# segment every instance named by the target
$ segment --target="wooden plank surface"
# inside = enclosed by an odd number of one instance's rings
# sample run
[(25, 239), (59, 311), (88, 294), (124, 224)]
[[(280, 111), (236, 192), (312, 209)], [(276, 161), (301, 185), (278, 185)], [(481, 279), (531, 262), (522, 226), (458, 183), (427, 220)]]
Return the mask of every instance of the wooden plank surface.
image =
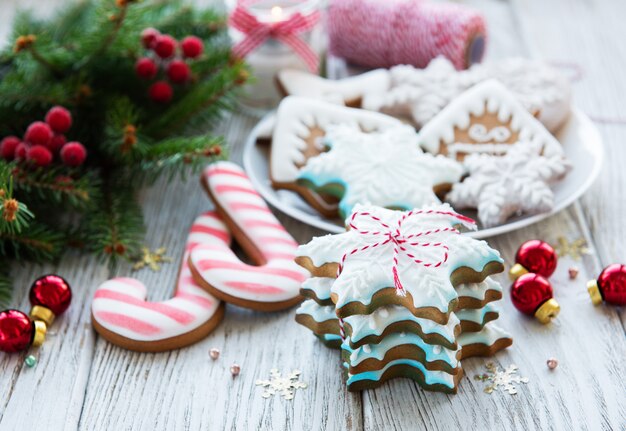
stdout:
[[(28, 309), (27, 289), (34, 276), (51, 270), (65, 275), (75, 288), (75, 299), (68, 313), (54, 324), (57, 335), (50, 338), (39, 353), (40, 362), (33, 370), (23, 366), (24, 355), (0, 355), (0, 430), (37, 428), (45, 424), (54, 429), (152, 430), (163, 429), (313, 429), (624, 429), (626, 418), (626, 385), (622, 376), (626, 355), (626, 339), (618, 308), (591, 306), (584, 288), (585, 281), (596, 276), (603, 265), (624, 259), (626, 230), (620, 222), (626, 205), (623, 164), (626, 159), (626, 127), (622, 125), (599, 125), (610, 156), (603, 176), (581, 202), (537, 225), (489, 240), (510, 264), (519, 243), (534, 237), (554, 242), (559, 236), (588, 238), (597, 252), (578, 263), (563, 258), (552, 281), (563, 309), (557, 325), (543, 326), (519, 314), (506, 298), (501, 305), (501, 325), (512, 332), (516, 341), (511, 349), (496, 356), (495, 361), (503, 367), (515, 362), (530, 381), (516, 396), (483, 393), (483, 384), (470, 378), (484, 369), (485, 359), (463, 361), (468, 377), (461, 382), (459, 394), (452, 396), (424, 392), (412, 381), (396, 380), (374, 391), (348, 395), (343, 385), (337, 352), (322, 347), (306, 329), (293, 323), (293, 310), (268, 315), (228, 306), (224, 323), (204, 341), (188, 348), (161, 354), (137, 354), (120, 349), (95, 336), (88, 319), (91, 296), (99, 283), (114, 275), (91, 259), (69, 253), (57, 267), (27, 266), (16, 271), (18, 288), (13, 303), (21, 309)], [(471, 0), (487, 16), (491, 33), (489, 58), (520, 54), (584, 65), (584, 78), (576, 87), (576, 104), (591, 115), (613, 117), (625, 117), (623, 73), (626, 29), (620, 24), (626, 7), (616, 2), (572, 0), (532, 1)], [(186, 183), (160, 181), (142, 196), (149, 232), (146, 240), (151, 247), (166, 246), (171, 257), (180, 258), (187, 228), (198, 213), (212, 207), (194, 179)], [(267, 377), (272, 367), (287, 372), (298, 367), (310, 388), (298, 392), (292, 403), (279, 398), (264, 400), (253, 381)], [(146, 270), (133, 274), (146, 283), (153, 301), (170, 297), (178, 264), (170, 264), (157, 274)], [(231, 116), (219, 127), (233, 147), (233, 160), (241, 160), (241, 145), (256, 119), (240, 114)], [(302, 243), (321, 233), (292, 220), (281, 216), (290, 232)], [(7, 26), (18, 0), (0, 2), (0, 41), (7, 35)], [(38, 5), (43, 13), (63, 1), (21, 0), (20, 5)], [(576, 263), (581, 270), (577, 281), (569, 281), (566, 268)], [(560, 359), (559, 368), (551, 373), (544, 364), (551, 355)], [(223, 351), (219, 361), (211, 362), (206, 351), (213, 346)], [(233, 380), (227, 368), (235, 362), (242, 366), (242, 374)], [(121, 267), (116, 274), (129, 275), (129, 267)]]

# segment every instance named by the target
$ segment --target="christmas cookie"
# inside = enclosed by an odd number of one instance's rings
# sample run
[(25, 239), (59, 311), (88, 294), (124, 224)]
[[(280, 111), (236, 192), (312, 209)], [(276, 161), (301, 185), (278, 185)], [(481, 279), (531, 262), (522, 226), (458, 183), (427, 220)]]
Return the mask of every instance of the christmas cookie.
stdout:
[(339, 214), (343, 219), (352, 212), (353, 206), (359, 203), (399, 209), (419, 208), (424, 205), (440, 202), (436, 193), (442, 193), (461, 178), (464, 169), (459, 163), (443, 156), (435, 156), (423, 152), (419, 147), (417, 136), (410, 126), (402, 125), (391, 127), (381, 131), (366, 133), (353, 125), (344, 124), (328, 127), (323, 143), (329, 151), (310, 158), (298, 172), (298, 183), (318, 192), (337, 197), (339, 201)]
[(291, 69), (283, 69), (277, 73), (277, 82), (280, 90), (286, 96), (295, 96), (313, 99), (319, 99), (356, 108), (360, 107), (363, 96), (366, 91), (372, 91), (377, 93), (384, 92), (389, 86), (389, 73), (383, 69), (375, 70), (339, 80), (333, 80), (325, 79), (317, 75), (299, 70)]
[(330, 297), (330, 289), (335, 280), (335, 277), (311, 277), (303, 282), (301, 288), (300, 292), (303, 297), (312, 299), (320, 305), (334, 305)]
[(392, 67), (389, 71), (389, 88), (382, 91), (377, 87), (365, 91), (362, 100), (362, 108), (382, 112), (411, 119), (416, 126), (422, 127), (441, 112), (448, 104), (466, 90), (482, 81), (496, 79), (512, 92), (516, 100), (530, 113), (537, 116), (547, 129), (553, 132), (557, 131), (567, 118), (570, 112), (571, 90), (567, 78), (554, 68), (542, 62), (519, 58), (513, 58), (491, 63), (473, 65), (470, 69), (457, 71), (451, 62), (441, 56), (432, 60), (425, 69), (418, 69), (411, 66), (403, 65)]
[(493, 304), (490, 303), (479, 309), (458, 309), (455, 313), (459, 320), (460, 318), (461, 328), (463, 332), (474, 332), (479, 331), (489, 322), (495, 320), (499, 317), (499, 313)]
[[(252, 185), (244, 171), (238, 166), (229, 162), (217, 162), (205, 169), (202, 178), (202, 183), (228, 228), (228, 232), (211, 245), (202, 245), (193, 249), (189, 258), (191, 272), (197, 283), (213, 295), (227, 302), (244, 307), (264, 311), (273, 311), (290, 307), (300, 302), (302, 298), (299, 294), (300, 285), (307, 277), (307, 272), (294, 263), (295, 252), (298, 245), (272, 213)], [(255, 265), (242, 262), (231, 249), (231, 234)]]
[(490, 322), (485, 325), (482, 330), (475, 332), (464, 332), (459, 336), (458, 341), (462, 347), (461, 352), (461, 359), (478, 356), (492, 356), (498, 351), (511, 346), (513, 341), (510, 335), (494, 323)]
[(312, 206), (323, 215), (333, 217), (337, 215), (337, 199), (327, 196), (322, 196), (297, 183), (300, 168), (305, 165), (308, 159), (318, 155), (325, 150), (322, 141), (328, 128), (338, 124), (345, 124), (360, 128), (363, 132), (370, 132), (384, 129), (401, 124), (399, 120), (382, 114), (358, 109), (349, 108), (322, 101), (291, 96), (284, 99), (279, 106), (276, 116), (277, 118), (272, 137), (270, 160), (270, 175), (273, 187), (279, 189), (287, 189), (296, 191)]
[(224, 306), (219, 300), (203, 290), (193, 281), (187, 262), (190, 251), (201, 244), (210, 244), (228, 235), (226, 227), (215, 213), (207, 212), (198, 218), (191, 227), (177, 282), (175, 296), (171, 299), (159, 302), (146, 302), (147, 290), (144, 284), (134, 278), (115, 278), (104, 283), (96, 290), (92, 304), (92, 323), (96, 331), (108, 341), (126, 349), (145, 352), (158, 352), (180, 348), (197, 342), (210, 333), (222, 320), (224, 313)]
[(488, 154), (501, 156), (507, 153), (513, 144), (520, 142), (528, 143), (541, 150), (541, 154), (551, 156), (563, 154), (560, 143), (528, 112), (502, 84), (495, 80), (488, 80), (474, 86), (450, 102), (441, 112), (422, 128), (419, 134), (420, 145), (429, 152), (443, 154), (461, 161), (469, 154)]
[(539, 155), (540, 150), (532, 143), (521, 142), (511, 147), (505, 156), (499, 157), (483, 154), (474, 154), (466, 158), (464, 163), (470, 175), (461, 183), (455, 184), (446, 199), (456, 208), (477, 208), (479, 219), (485, 227), (495, 226), (502, 223), (511, 216), (517, 214), (534, 214), (551, 211), (554, 205), (554, 195), (549, 185), (563, 179), (571, 166), (560, 153), (554, 154)]
[[(407, 212), (387, 210), (379, 207), (357, 207), (348, 222), (351, 230), (342, 234), (315, 238), (309, 243), (298, 248), (296, 261), (315, 275), (333, 276), (327, 273), (341, 265), (340, 275), (331, 288), (331, 297), (336, 306), (339, 318), (357, 314), (368, 314), (383, 305), (402, 305), (418, 317), (428, 318), (442, 324), (447, 323), (450, 307), (458, 302), (458, 296), (453, 286), (467, 282), (480, 282), (490, 275), (503, 270), (502, 261), (498, 252), (492, 249), (483, 241), (478, 241), (458, 233), (454, 227), (460, 225), (473, 228), (473, 223), (468, 219), (455, 213), (445, 204)], [(404, 257), (396, 262), (397, 255)]]
[(338, 320), (335, 311), (334, 305), (330, 305), (326, 306), (320, 305), (312, 299), (304, 300), (296, 312), (296, 322), (310, 329), (315, 334), (321, 336), (328, 334), (340, 335)]

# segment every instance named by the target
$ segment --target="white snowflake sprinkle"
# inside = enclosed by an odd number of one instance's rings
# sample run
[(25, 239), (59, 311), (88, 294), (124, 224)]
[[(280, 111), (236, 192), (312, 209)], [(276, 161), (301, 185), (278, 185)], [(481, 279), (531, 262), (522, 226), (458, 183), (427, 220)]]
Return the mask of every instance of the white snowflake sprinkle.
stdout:
[(258, 386), (263, 386), (264, 390), (262, 394), (262, 398), (268, 398), (278, 393), (282, 397), (287, 400), (293, 400), (296, 389), (304, 389), (308, 387), (307, 383), (299, 381), (301, 370), (293, 370), (284, 378), (277, 369), (272, 369), (270, 372), (270, 380), (263, 380), (259, 379), (254, 383)]
[(500, 370), (494, 363), (490, 362), (486, 364), (487, 373), (480, 375), (475, 375), (474, 380), (485, 381), (491, 382), (484, 388), (484, 392), (490, 394), (497, 390), (508, 392), (511, 396), (517, 394), (517, 389), (516, 385), (521, 383), (525, 384), (529, 382), (528, 378), (517, 375), (518, 367), (513, 363), (503, 370)]

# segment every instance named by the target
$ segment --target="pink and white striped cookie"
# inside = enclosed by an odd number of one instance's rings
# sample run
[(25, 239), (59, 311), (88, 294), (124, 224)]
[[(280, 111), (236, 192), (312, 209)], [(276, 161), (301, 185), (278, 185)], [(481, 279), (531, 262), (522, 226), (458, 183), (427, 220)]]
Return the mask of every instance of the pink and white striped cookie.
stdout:
[(192, 344), (207, 336), (221, 321), (224, 315), (224, 304), (201, 288), (195, 283), (187, 262), (191, 251), (196, 247), (223, 241), (229, 238), (227, 228), (215, 212), (206, 212), (197, 218), (191, 227), (182, 261), (175, 294), (173, 298), (159, 302), (146, 302), (147, 292), (145, 285), (136, 279), (120, 277), (106, 281), (96, 290), (92, 304), (92, 323), (97, 332), (108, 341), (126, 349), (145, 352), (155, 352), (172, 350)]
[(195, 281), (213, 295), (227, 302), (243, 307), (264, 311), (272, 311), (287, 308), (299, 303), (302, 299), (299, 293), (300, 284), (308, 277), (308, 272), (294, 262), (295, 254), (298, 245), (272, 213), (254, 188), (244, 171), (238, 166), (229, 162), (218, 162), (206, 168), (202, 177), (202, 183), (236, 241), (255, 265), (250, 265), (241, 261), (232, 251), (230, 238), (211, 245), (198, 246), (190, 253), (190, 267)]

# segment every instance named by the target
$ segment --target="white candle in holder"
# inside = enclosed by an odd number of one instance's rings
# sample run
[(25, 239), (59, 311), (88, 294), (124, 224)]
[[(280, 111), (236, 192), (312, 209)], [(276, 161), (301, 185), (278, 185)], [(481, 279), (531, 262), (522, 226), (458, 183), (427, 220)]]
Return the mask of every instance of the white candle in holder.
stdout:
[[(261, 44), (246, 55), (245, 60), (250, 67), (252, 75), (251, 82), (244, 87), (243, 103), (249, 107), (260, 110), (271, 109), (277, 105), (281, 97), (275, 82), (277, 72), (286, 68), (304, 70), (308, 71), (309, 67), (303, 58), (290, 46), (279, 39), (269, 36)], [(257, 1), (227, 0), (227, 5), (230, 12), (234, 11), (238, 4), (244, 8), (261, 23), (274, 24), (287, 21), (298, 13), (305, 17), (319, 12), (321, 0), (261, 0)], [(293, 34), (306, 44), (321, 62), (326, 46), (321, 18), (312, 28)], [(249, 36), (231, 25), (228, 30), (234, 46), (238, 44)]]

